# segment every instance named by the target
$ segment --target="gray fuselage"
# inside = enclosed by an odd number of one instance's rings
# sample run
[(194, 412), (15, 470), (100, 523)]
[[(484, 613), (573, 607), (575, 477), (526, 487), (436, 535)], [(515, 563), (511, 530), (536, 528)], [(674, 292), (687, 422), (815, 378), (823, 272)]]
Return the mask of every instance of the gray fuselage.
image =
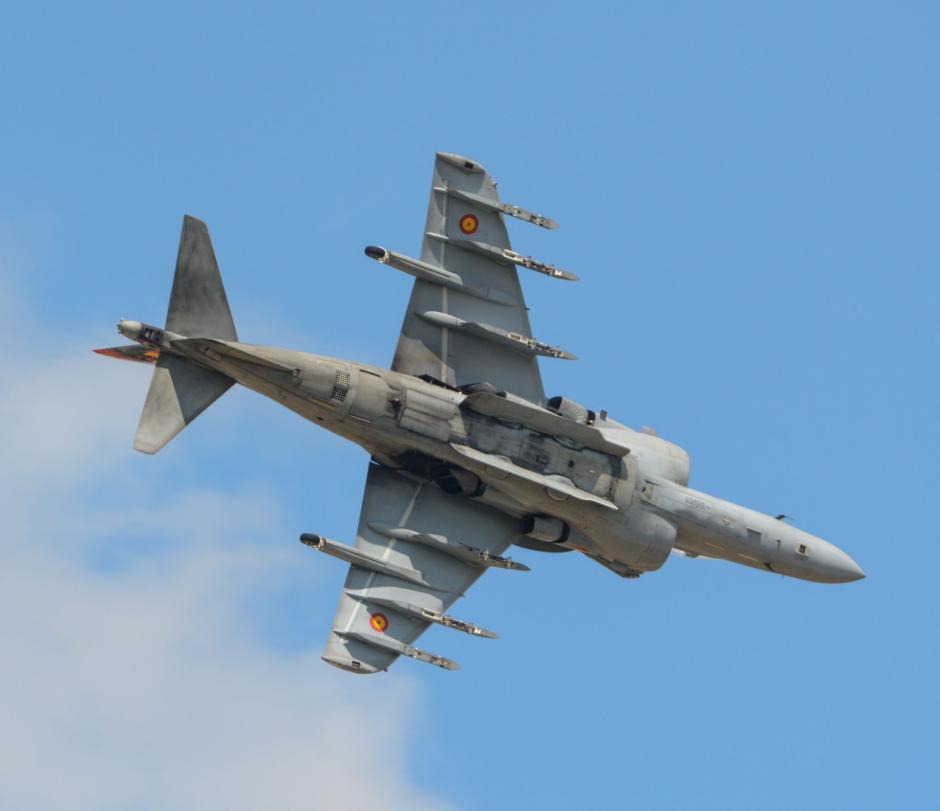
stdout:
[[(514, 421), (478, 413), (466, 407), (468, 393), (423, 379), (358, 363), (289, 350), (163, 334), (161, 348), (219, 372), (364, 448), (376, 461), (413, 477), (433, 480), (446, 491), (479, 500), (521, 520), (521, 544), (550, 551), (576, 548), (621, 575), (632, 576), (661, 567), (672, 551), (725, 560), (797, 578), (826, 583), (849, 582), (865, 576), (850, 556), (831, 544), (772, 517), (688, 488), (689, 457), (681, 448), (649, 433), (637, 432), (602, 415), (591, 422), (614, 452), (585, 447), (565, 436), (553, 436)], [(140, 342), (139, 322), (122, 322), (121, 332)], [(525, 404), (533, 413), (546, 411), (537, 404)]]

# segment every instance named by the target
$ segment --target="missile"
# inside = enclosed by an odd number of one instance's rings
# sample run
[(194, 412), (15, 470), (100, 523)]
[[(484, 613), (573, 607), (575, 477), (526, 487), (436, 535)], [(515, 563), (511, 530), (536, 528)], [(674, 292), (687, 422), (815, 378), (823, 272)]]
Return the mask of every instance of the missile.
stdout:
[(469, 564), (483, 568), (491, 567), (522, 571), (530, 571), (528, 567), (509, 558), (493, 554), (487, 550), (459, 542), (451, 542), (444, 536), (421, 532), (411, 529), (370, 522), (369, 527), (378, 533), (393, 539), (423, 544), (440, 552), (451, 555)]
[(426, 580), (421, 572), (407, 567), (391, 563), (369, 553), (340, 543), (312, 533), (304, 533), (299, 537), (302, 543), (316, 550), (349, 563), (355, 566), (410, 582), (439, 591), (447, 591), (437, 588)]
[(337, 635), (343, 638), (358, 641), (375, 648), (393, 653), (410, 657), (451, 671), (459, 669), (459, 665), (455, 662), (446, 658), (405, 644), (397, 640), (376, 634), (366, 634), (354, 631), (345, 631), (333, 630)]
[(501, 202), (497, 199), (493, 199), (464, 190), (447, 186), (434, 186), (433, 191), (467, 202), (480, 209), (505, 214), (510, 216), (550, 230), (558, 229), (558, 223), (549, 217), (529, 211), (519, 206)]
[(463, 331), (492, 342), (507, 346), (521, 353), (571, 360), (576, 360), (576, 356), (559, 348), (540, 341), (534, 338), (487, 324), (465, 320), (447, 313), (435, 311), (425, 311), (416, 313), (420, 318), (441, 328)]
[(576, 281), (580, 278), (575, 274), (552, 265), (518, 253), (508, 248), (500, 248), (480, 241), (447, 236), (430, 230), (425, 235), (429, 238), (484, 256), (492, 261), (505, 265), (517, 265), (560, 280)]
[(484, 287), (468, 283), (458, 274), (443, 268), (391, 251), (379, 246), (370, 246), (365, 247), (365, 254), (372, 259), (425, 281), (460, 291), (472, 296), (505, 306), (511, 306), (517, 303), (510, 295), (490, 286)]
[(393, 599), (378, 597), (366, 592), (358, 592), (347, 589), (346, 593), (355, 599), (391, 609), (410, 617), (423, 621), (431, 622), (475, 636), (483, 638), (495, 639), (499, 636), (494, 632), (480, 627), (472, 623), (454, 618), (428, 608)]

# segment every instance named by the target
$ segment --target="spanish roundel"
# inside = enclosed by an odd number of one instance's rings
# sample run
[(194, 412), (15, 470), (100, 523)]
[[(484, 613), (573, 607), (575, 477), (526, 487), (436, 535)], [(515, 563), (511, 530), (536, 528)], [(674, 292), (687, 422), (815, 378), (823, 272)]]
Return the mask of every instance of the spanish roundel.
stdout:
[(477, 231), (479, 224), (478, 218), (472, 214), (464, 214), (459, 221), (460, 230), (465, 234), (472, 234)]

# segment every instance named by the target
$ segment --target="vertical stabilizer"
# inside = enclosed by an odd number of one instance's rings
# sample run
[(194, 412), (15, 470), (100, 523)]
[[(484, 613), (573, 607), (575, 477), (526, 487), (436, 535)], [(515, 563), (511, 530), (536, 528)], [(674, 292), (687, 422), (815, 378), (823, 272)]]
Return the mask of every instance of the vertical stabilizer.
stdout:
[(175, 274), (166, 321), (166, 329), (189, 338), (206, 337), (224, 340), (237, 341), (237, 335), (206, 224), (186, 214), (183, 224)]

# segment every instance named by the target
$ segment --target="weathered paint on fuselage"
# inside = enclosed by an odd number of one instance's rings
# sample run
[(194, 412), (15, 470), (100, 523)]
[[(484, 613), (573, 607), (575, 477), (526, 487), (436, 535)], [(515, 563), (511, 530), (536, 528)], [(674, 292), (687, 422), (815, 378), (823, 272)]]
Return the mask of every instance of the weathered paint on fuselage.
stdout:
[[(625, 455), (617, 456), (570, 446), (524, 428), (459, 409), (466, 394), (410, 376), (348, 361), (289, 350), (195, 339), (172, 342), (172, 350), (229, 376), (317, 424), (360, 445), (380, 462), (410, 472), (402, 459), (429, 458), (472, 473), (486, 486), (471, 496), (514, 516), (548, 515), (567, 523), (572, 532), (560, 543), (582, 551), (624, 575), (659, 569), (673, 547), (690, 554), (718, 558), (793, 577), (821, 582), (848, 582), (865, 576), (855, 562), (837, 547), (776, 519), (688, 488), (689, 459), (678, 446), (602, 417), (595, 425), (608, 439), (624, 447)], [(458, 448), (467, 446), (532, 474), (528, 477), (514, 476), (495, 464), (474, 463)], [(571, 497), (544, 484), (551, 479), (594, 497), (593, 502)]]

